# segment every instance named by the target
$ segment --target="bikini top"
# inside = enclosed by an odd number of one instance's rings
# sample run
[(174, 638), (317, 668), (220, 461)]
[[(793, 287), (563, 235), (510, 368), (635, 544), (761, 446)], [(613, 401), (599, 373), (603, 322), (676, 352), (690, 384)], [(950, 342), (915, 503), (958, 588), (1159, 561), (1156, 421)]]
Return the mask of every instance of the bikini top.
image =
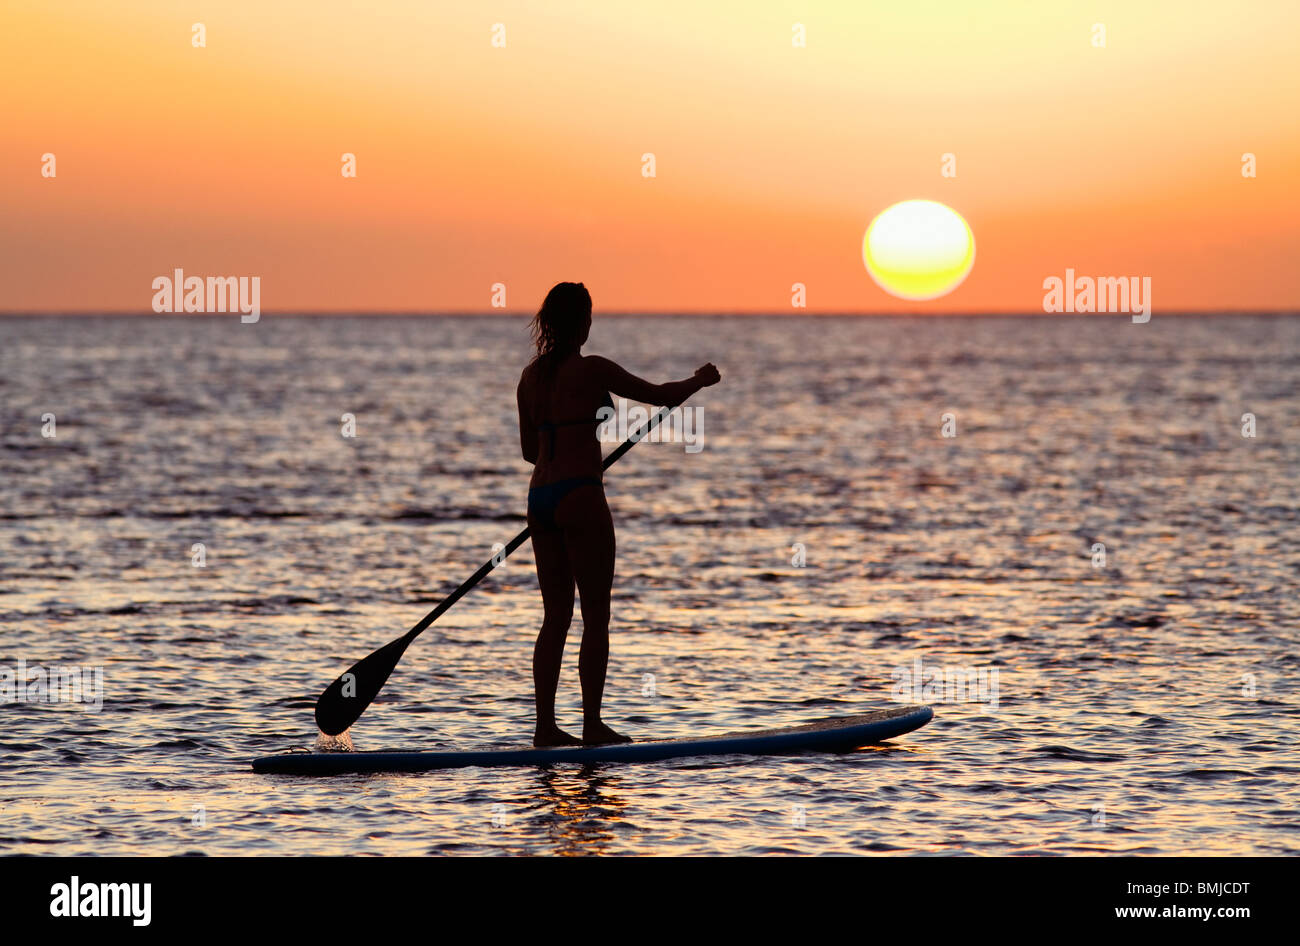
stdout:
[[(563, 421), (548, 421), (542, 422), (537, 425), (538, 432), (549, 432), (549, 452), (548, 459), (555, 459), (556, 428), (592, 424), (598, 424), (603, 422), (598, 416), (594, 417)], [(601, 407), (608, 407), (611, 411), (615, 408), (612, 399), (608, 392), (604, 392)]]

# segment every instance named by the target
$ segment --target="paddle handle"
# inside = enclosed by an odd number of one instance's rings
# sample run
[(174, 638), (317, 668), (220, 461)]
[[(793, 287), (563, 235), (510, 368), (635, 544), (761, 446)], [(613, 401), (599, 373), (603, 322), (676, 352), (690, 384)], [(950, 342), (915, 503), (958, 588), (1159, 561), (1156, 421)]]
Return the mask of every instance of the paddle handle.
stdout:
[[(428, 614), (410, 629), (405, 636), (409, 643), (456, 603), (462, 596), (474, 587), (522, 544), (530, 536), (530, 529), (526, 527), (507, 544), (502, 551), (497, 553), (456, 589), (445, 598)], [(631, 433), (626, 440), (603, 460), (602, 471), (606, 470), (621, 458), (638, 442), (643, 439), (680, 405), (685, 399), (677, 404), (664, 406), (642, 427)]]

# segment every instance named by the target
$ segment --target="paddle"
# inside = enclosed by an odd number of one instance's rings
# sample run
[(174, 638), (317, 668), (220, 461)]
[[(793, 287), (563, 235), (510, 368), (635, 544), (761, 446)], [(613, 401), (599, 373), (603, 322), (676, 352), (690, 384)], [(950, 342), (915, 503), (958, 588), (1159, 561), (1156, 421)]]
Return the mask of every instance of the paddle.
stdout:
[[(346, 731), (364, 712), (377, 696), (411, 642), (433, 623), (529, 537), (529, 530), (526, 526), (505, 548), (490, 559), (406, 633), (357, 662), (323, 691), (315, 706), (315, 719), (320, 730), (331, 737)], [(602, 469), (607, 469), (659, 424), (678, 404), (664, 407), (641, 428), (631, 434), (626, 441), (604, 458)]]

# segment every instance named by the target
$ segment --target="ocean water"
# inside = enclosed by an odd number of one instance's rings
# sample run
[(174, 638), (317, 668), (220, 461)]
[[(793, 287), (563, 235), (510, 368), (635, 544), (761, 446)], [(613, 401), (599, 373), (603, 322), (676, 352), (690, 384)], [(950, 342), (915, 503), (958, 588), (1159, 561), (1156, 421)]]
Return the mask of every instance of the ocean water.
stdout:
[[(1279, 854), (1300, 852), (1300, 503), (1300, 319), (1281, 317), (1156, 317), (1143, 326), (1123, 318), (597, 318), (589, 347), (656, 381), (685, 376), (706, 359), (721, 367), (723, 384), (699, 393), (704, 449), (641, 443), (607, 475), (619, 544), (606, 719), (639, 739), (779, 726), (889, 705), (898, 698), (934, 705), (933, 723), (884, 747), (841, 756), (693, 759), (643, 765), (501, 769), (321, 779), (253, 775), (250, 758), (315, 744), (314, 696), (351, 662), (405, 630), (521, 529), (528, 466), (519, 456), (513, 389), (528, 350), (524, 321), (510, 318), (136, 318), (0, 319), (0, 666), (100, 668), (103, 704), (9, 702), (0, 729), (0, 852), (47, 854)], [(422, 636), (350, 736), (358, 749), (526, 745), (532, 730), (530, 655), (541, 607), (527, 545)], [(897, 691), (915, 670), (983, 674), (983, 693)], [(561, 725), (579, 727), (576, 618), (558, 698)]]

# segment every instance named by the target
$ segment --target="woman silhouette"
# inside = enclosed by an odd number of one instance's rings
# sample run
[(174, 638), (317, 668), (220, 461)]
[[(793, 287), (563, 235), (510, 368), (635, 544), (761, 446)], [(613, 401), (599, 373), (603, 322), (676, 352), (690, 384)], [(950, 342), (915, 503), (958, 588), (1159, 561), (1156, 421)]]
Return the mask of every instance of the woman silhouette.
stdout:
[[(638, 378), (606, 358), (580, 354), (591, 327), (592, 300), (584, 284), (564, 282), (552, 287), (532, 323), (537, 354), (523, 371), (517, 390), (521, 446), (524, 459), (533, 464), (527, 515), (545, 613), (533, 656), (536, 710), (535, 746), (589, 745), (632, 741), (601, 722), (601, 706), (608, 658), (610, 599), (615, 560), (615, 534), (602, 483), (602, 452), (596, 436), (598, 409), (612, 405), (608, 392), (655, 406), (677, 405), (702, 387), (718, 383), (720, 376), (713, 364), (705, 364), (689, 379), (657, 385)], [(554, 705), (563, 652), (573, 612), (575, 583), (580, 597), (583, 625), (579, 664), (584, 723), (581, 741), (560, 729), (556, 723)]]

